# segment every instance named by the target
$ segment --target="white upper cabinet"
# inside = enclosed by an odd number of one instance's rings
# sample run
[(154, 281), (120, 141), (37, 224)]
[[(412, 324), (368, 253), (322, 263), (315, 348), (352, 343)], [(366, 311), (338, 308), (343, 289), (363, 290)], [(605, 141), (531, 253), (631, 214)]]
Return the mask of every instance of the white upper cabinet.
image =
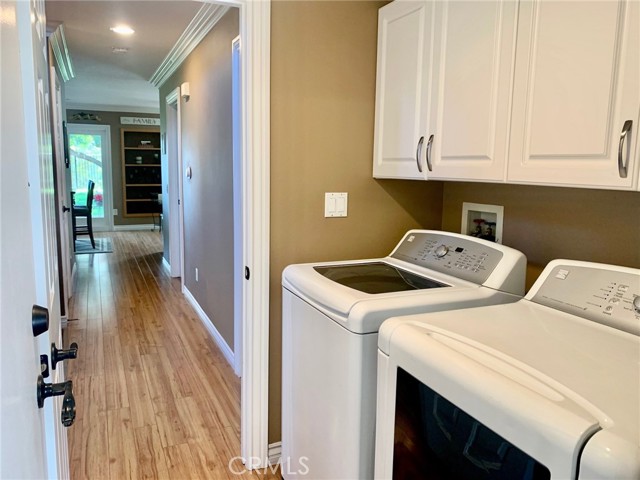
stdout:
[(396, 1), (381, 8), (379, 12), (375, 131), (374, 138), (374, 161), (373, 176), (379, 178), (422, 179), (425, 148), (428, 116), (428, 93), (431, 89), (431, 71), (434, 2)]
[(417, 2), (398, 0), (383, 7), (379, 13), (378, 58), (374, 152), (374, 177), (485, 181), (616, 189), (640, 189), (640, 143), (637, 139), (640, 119), (640, 2), (636, 0), (433, 0)]
[(638, 154), (636, 140), (640, 110), (640, 4), (637, 0), (623, 1), (524, 1), (520, 3), (513, 97), (513, 108), (507, 181), (513, 182), (621, 189), (630, 189), (636, 187)]
[(437, 1), (435, 14), (434, 77), (433, 88), (430, 92), (430, 132), (424, 141), (433, 140), (427, 151), (427, 178), (500, 181), (504, 179), (507, 154), (516, 23), (517, 3), (513, 1)]

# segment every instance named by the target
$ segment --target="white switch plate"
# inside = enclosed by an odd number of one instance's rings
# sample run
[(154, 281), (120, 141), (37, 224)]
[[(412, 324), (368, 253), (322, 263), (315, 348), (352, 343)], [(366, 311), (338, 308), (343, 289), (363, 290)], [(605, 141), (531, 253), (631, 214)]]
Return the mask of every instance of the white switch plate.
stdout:
[(344, 192), (338, 193), (332, 192), (334, 193), (325, 193), (325, 217), (346, 217), (347, 215), (348, 193)]
[(113, 211), (113, 215), (116, 216), (118, 215), (118, 209), (114, 208)]

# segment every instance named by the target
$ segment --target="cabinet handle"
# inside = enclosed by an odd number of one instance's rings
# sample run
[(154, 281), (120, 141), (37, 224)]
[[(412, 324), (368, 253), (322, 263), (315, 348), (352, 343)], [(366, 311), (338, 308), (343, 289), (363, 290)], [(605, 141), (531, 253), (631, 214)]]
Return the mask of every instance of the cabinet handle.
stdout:
[(432, 171), (431, 156), (431, 151), (434, 138), (434, 137), (433, 133), (429, 138), (427, 145), (427, 150), (426, 159), (428, 171), (430, 172)]
[(629, 157), (627, 154), (627, 162), (623, 165), (623, 153), (625, 141), (628, 133), (632, 127), (632, 120), (627, 120), (624, 124), (621, 133), (619, 141), (618, 158), (618, 166), (619, 174), (621, 178), (626, 178), (627, 174), (628, 162)]
[(424, 140), (424, 136), (421, 136), (418, 142), (416, 152), (416, 159), (418, 170), (421, 174), (423, 170), (422, 167), (420, 160), (422, 147)]

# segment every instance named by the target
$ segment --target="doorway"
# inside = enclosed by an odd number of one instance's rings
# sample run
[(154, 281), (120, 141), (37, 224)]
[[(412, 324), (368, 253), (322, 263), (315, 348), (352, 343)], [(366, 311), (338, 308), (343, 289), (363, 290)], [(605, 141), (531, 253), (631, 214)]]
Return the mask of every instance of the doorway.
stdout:
[(183, 263), (183, 250), (181, 245), (183, 237), (182, 192), (182, 176), (181, 144), (180, 93), (179, 86), (166, 97), (166, 128), (165, 149), (166, 161), (163, 161), (163, 168), (167, 168), (163, 173), (164, 190), (167, 195), (167, 200), (163, 202), (163, 219), (168, 219), (168, 224), (164, 229), (164, 244), (171, 277), (181, 277), (181, 286), (184, 286)]
[[(85, 205), (87, 200), (87, 187), (90, 180), (95, 182), (92, 214), (94, 231), (113, 231), (113, 209), (111, 167), (111, 146), (110, 126), (104, 125), (67, 124), (68, 136), (71, 179), (71, 188), (75, 205)], [(79, 224), (85, 219), (78, 219)]]
[[(248, 275), (242, 277), (242, 347), (241, 362), (243, 367), (242, 384), (242, 423), (241, 430), (242, 455), (250, 466), (256, 468), (267, 463), (270, 456), (267, 431), (268, 404), (269, 336), (269, 220), (270, 206), (269, 183), (270, 135), (269, 131), (270, 107), (269, 89), (270, 73), (270, 1), (256, 2), (248, 0), (228, 0), (220, 3), (240, 8), (240, 35), (243, 40), (240, 64), (243, 75), (240, 81), (241, 97), (243, 101), (241, 116), (242, 137), (239, 141), (242, 154), (243, 216), (242, 264)], [(106, 219), (112, 221), (112, 206), (104, 205), (112, 199), (103, 197), (103, 209)], [(110, 190), (104, 182), (112, 179), (103, 179), (103, 193)], [(109, 146), (109, 141), (103, 141), (104, 146)]]

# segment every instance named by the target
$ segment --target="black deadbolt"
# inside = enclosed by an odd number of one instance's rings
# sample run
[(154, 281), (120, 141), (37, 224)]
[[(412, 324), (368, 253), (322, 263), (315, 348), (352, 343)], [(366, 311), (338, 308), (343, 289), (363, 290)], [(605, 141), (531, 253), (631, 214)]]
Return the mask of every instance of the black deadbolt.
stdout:
[(49, 327), (49, 313), (47, 308), (36, 305), (33, 305), (32, 310), (32, 330), (34, 337), (36, 337), (41, 334), (47, 331)]

